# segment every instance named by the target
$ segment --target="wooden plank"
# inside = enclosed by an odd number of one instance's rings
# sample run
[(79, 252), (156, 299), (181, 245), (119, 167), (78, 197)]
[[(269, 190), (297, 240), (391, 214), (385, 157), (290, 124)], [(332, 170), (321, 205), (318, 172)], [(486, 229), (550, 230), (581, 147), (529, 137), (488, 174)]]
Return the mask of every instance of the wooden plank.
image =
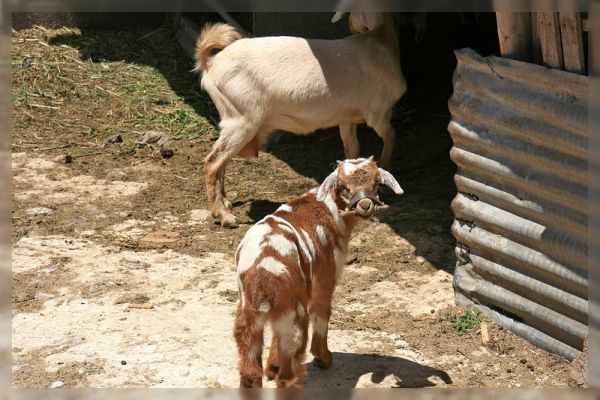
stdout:
[(535, 64), (542, 64), (543, 59), (542, 57), (542, 53), (540, 41), (539, 29), (539, 25), (537, 22), (537, 13), (533, 12), (535, 13), (531, 13), (531, 18), (532, 24), (531, 22), (532, 38), (532, 47), (531, 62)]
[(540, 42), (542, 51), (543, 64), (551, 68), (560, 69), (564, 67), (563, 61), (562, 42), (561, 44), (559, 17), (557, 12), (542, 12), (537, 14), (537, 20), (540, 38)]
[(501, 56), (509, 58), (524, 61), (531, 61), (531, 18), (530, 13), (496, 12), (498, 34)]
[(585, 74), (586, 69), (584, 56), (582, 27), (580, 15), (579, 13), (572, 13), (560, 12), (559, 15), (561, 38), (564, 62), (564, 70), (580, 74)]

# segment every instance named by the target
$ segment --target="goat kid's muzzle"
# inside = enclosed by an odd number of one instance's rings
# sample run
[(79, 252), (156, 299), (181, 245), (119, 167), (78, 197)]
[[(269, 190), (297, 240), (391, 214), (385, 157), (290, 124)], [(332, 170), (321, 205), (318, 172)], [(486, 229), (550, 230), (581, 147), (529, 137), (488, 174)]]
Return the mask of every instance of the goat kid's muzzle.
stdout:
[(371, 190), (365, 189), (367, 190), (359, 190), (353, 194), (348, 202), (346, 209), (339, 212), (343, 216), (350, 216), (369, 217), (378, 212), (385, 211), (389, 208), (389, 206), (380, 201), (377, 195)]

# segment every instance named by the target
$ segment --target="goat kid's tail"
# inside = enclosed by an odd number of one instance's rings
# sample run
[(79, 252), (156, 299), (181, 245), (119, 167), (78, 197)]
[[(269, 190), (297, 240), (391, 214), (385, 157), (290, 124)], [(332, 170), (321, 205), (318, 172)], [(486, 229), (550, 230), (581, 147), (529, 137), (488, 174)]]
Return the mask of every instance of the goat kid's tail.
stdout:
[(210, 62), (213, 56), (237, 40), (241, 39), (242, 35), (233, 27), (224, 23), (212, 23), (204, 26), (197, 40), (195, 54), (196, 64), (195, 71), (206, 70), (210, 67)]
[(279, 283), (276, 276), (274, 276), (270, 273), (263, 270), (258, 270), (257, 278), (251, 286), (245, 288), (244, 294), (245, 296), (245, 307), (253, 311), (261, 313), (270, 313), (277, 302)]

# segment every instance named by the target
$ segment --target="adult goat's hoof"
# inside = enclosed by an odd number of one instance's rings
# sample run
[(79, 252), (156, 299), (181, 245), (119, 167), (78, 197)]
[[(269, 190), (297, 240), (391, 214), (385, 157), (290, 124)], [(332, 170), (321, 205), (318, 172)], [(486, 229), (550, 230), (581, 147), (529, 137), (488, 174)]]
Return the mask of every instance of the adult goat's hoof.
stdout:
[(222, 217), (221, 222), (221, 227), (226, 228), (236, 228), (238, 225), (236, 218), (231, 214), (227, 214)]

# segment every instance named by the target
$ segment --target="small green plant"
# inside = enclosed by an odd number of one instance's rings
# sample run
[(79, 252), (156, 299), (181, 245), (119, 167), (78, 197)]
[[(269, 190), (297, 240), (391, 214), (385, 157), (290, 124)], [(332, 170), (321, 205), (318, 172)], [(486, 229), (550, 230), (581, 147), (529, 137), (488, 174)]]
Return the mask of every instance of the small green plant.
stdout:
[(462, 336), (462, 335), (480, 324), (481, 320), (481, 310), (475, 307), (469, 307), (464, 310), (463, 314), (457, 317), (450, 318), (449, 321), (452, 328), (457, 335)]

